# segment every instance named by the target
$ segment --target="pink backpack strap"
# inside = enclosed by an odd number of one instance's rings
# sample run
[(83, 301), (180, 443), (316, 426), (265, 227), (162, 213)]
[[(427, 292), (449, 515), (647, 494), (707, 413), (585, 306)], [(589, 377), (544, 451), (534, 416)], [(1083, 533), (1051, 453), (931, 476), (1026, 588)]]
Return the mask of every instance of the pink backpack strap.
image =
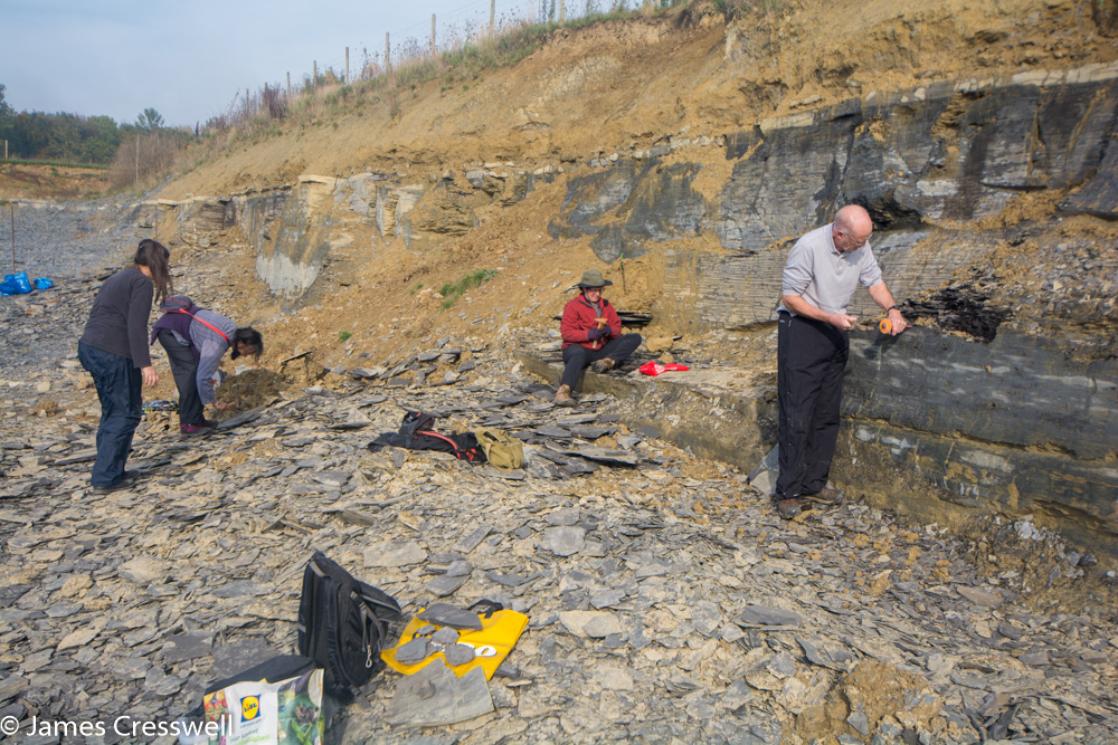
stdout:
[(194, 320), (216, 333), (222, 338), (224, 339), (227, 345), (231, 346), (231, 341), (227, 335), (217, 327), (183, 308), (179, 308), (178, 312), (189, 316)]

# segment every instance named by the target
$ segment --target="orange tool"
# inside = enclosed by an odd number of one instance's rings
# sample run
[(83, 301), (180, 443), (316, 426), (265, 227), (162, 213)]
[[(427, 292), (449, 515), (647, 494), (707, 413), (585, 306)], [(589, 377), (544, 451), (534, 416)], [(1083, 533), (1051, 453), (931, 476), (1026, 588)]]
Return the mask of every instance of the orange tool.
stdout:
[(879, 330), (882, 334), (890, 334), (892, 331), (892, 322), (887, 318), (885, 318), (880, 321), (878, 326)]

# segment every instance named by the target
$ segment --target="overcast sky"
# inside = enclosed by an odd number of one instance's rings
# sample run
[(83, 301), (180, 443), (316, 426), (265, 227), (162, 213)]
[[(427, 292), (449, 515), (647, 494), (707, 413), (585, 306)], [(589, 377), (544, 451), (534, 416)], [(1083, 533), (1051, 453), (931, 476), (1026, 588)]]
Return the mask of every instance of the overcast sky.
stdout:
[[(360, 67), (363, 47), (372, 55), (383, 55), (385, 31), (390, 32), (394, 49), (410, 36), (427, 43), (432, 12), (437, 15), (440, 43), (455, 28), (460, 37), (471, 23), (475, 29), (487, 25), (490, 0), (146, 0), (0, 0), (0, 84), (6, 85), (5, 99), (14, 109), (108, 115), (120, 122), (132, 122), (146, 107), (155, 107), (169, 125), (190, 125), (226, 111), (237, 92), (283, 81), (288, 70), (295, 82), (311, 71), (313, 61), (342, 70), (346, 45), (350, 47), (351, 69)], [(496, 0), (497, 16), (533, 19), (539, 14), (540, 0)], [(567, 5), (584, 9), (586, 0), (567, 0)]]

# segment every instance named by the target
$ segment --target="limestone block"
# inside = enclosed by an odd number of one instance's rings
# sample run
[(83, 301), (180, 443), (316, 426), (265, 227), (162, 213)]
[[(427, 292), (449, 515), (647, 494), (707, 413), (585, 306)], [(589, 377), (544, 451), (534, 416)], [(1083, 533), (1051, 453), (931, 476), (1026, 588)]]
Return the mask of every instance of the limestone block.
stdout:
[(412, 236), (412, 232), (408, 215), (415, 207), (424, 193), (424, 187), (420, 184), (398, 188), (396, 192), (393, 226), (394, 233), (410, 243)]
[[(1118, 524), (1114, 517), (1114, 495), (1118, 490), (1118, 475), (1100, 461), (1080, 461), (1055, 452), (1043, 452), (966, 440), (956, 436), (909, 429), (882, 422), (846, 418), (843, 425), (831, 474), (833, 480), (851, 496), (868, 499), (871, 503), (941, 524), (964, 520), (976, 510), (1038, 516), (1042, 523), (1058, 531), (1074, 544), (1118, 558)], [(957, 508), (953, 518), (948, 508)]]
[(398, 218), (397, 225), (404, 225), (407, 231), (404, 237), (409, 246), (422, 236), (437, 235), (463, 235), (478, 225), (478, 219), (470, 204), (469, 197), (445, 186), (430, 190), (421, 196), (404, 219)]
[(178, 213), (179, 228), (185, 232), (217, 232), (233, 226), (235, 222), (235, 205), (231, 199), (225, 198), (201, 197), (186, 201)]
[(395, 213), (398, 200), (398, 193), (396, 187), (389, 185), (380, 185), (377, 189), (375, 215), (377, 229), (382, 237), (394, 234), (395, 224)]
[(723, 190), (713, 228), (725, 248), (743, 251), (757, 251), (776, 241), (797, 236), (810, 225), (825, 221), (834, 210), (857, 119), (853, 117), (813, 125), (770, 130), (745, 159), (736, 163), (731, 177)]
[(554, 171), (538, 174), (522, 171), (516, 171), (503, 180), (500, 201), (503, 206), (510, 206), (523, 200), (535, 187), (538, 182), (550, 183), (554, 181), (557, 175)]
[(883, 337), (872, 331), (853, 334), (844, 401), (844, 414), (862, 419), (883, 420), (900, 427), (946, 434), (958, 433), (976, 440), (1064, 453), (1079, 459), (1101, 459), (1114, 454), (1118, 440), (1118, 361), (1103, 360), (1087, 363), (1073, 360), (1056, 341), (1002, 331), (987, 345), (921, 328), (914, 328), (899, 337)]
[(287, 187), (259, 193), (234, 197), (236, 208), (236, 224), (242, 233), (253, 245), (258, 255), (271, 245), (278, 232), (277, 222), (282, 214), (286, 202), (291, 192)]
[(354, 175), (340, 182), (335, 192), (335, 203), (348, 209), (364, 217), (368, 217), (372, 213), (373, 205), (377, 199), (377, 184), (385, 179), (383, 174), (366, 172)]
[(1048, 77), (1028, 84), (995, 85), (993, 81), (976, 81), (970, 86), (937, 85), (907, 93), (848, 101), (824, 110), (762, 122), (758, 128), (727, 137), (727, 157), (740, 159), (723, 191), (712, 227), (726, 249), (754, 252), (774, 242), (792, 238), (829, 219), (837, 206), (854, 200), (866, 205), (879, 228), (917, 228), (928, 218), (966, 219), (999, 212), (1020, 190), (1074, 186), (1091, 177), (1103, 157), (1118, 102), (1118, 82), (1098, 74), (1073, 84), (1047, 85)]
[(685, 162), (662, 167), (655, 159), (643, 162), (624, 161), (606, 171), (572, 179), (559, 217), (550, 223), (549, 231), (553, 237), (595, 236), (590, 244), (601, 260), (610, 262), (622, 257), (638, 256), (644, 253), (648, 243), (695, 235), (701, 231), (707, 207), (701, 195), (690, 186), (702, 166)]
[(1088, 214), (1110, 220), (1118, 220), (1118, 140), (1112, 138), (1107, 149), (1106, 155), (1094, 176), (1079, 190), (1061, 202), (1059, 206), (1060, 210), (1073, 214)]

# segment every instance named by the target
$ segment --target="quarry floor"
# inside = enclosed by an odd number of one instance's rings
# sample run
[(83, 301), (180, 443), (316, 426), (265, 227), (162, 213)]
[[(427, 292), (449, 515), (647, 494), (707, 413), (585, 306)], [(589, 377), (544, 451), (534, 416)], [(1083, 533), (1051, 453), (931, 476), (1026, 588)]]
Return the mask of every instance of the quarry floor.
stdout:
[[(267, 353), (258, 367), (228, 361), (223, 398), (235, 405), (224, 429), (206, 438), (182, 440), (173, 413), (146, 412), (129, 465), (141, 474), (133, 486), (107, 494), (93, 493), (87, 481), (99, 410), (92, 384), (75, 359), (75, 346), (105, 267), (122, 265), (135, 238), (123, 206), (107, 198), (90, 208), (19, 207), (20, 269), (60, 280), (50, 292), (0, 302), (0, 723), (19, 725), (13, 743), (130, 742), (110, 726), (117, 717), (168, 723), (197, 706), (208, 683), (294, 648), (302, 571), (315, 549), (397, 598), (409, 616), (435, 600), (465, 606), (486, 597), (529, 615), (529, 626), (487, 687), (464, 702), (486, 714), (424, 727), (407, 720), (416, 694), (401, 675), (385, 670), (331, 723), (328, 742), (473, 743), (537, 742), (884, 743), (1106, 743), (1118, 741), (1118, 629), (1112, 580), (1086, 557), (1053, 544), (1027, 520), (977, 522), (967, 538), (851, 501), (785, 521), (747, 485), (745, 465), (695, 455), (687, 437), (661, 438), (634, 420), (629, 380), (600, 380), (572, 411), (552, 408), (549, 387), (516, 353), (526, 346), (547, 347), (570, 282), (597, 259), (587, 244), (549, 240), (544, 218), (530, 223), (494, 207), (479, 230), (421, 256), (396, 242), (351, 272), (345, 252), (301, 302), (275, 297), (256, 278), (253, 251), (234, 234), (171, 244), (177, 289), (266, 333)], [(179, 198), (288, 184), (309, 173), (353, 173), (373, 163), (421, 178), (455, 164), (511, 159), (533, 166), (654, 142), (663, 133), (719, 133), (753, 126), (757, 118), (934, 80), (1112, 60), (1114, 47), (1093, 41), (1087, 5), (1052, 1), (1036, 23), (1025, 0), (989, 8), (960, 0), (935, 4), (877, 1), (791, 8), (785, 16), (745, 20), (731, 33), (700, 17), (677, 35), (663, 22), (593, 28), (566, 44), (549, 44), (520, 68), (472, 81), (427, 81), (389, 103), (373, 88), (345, 100), (325, 90), (277, 136), (215, 139), (207, 161), (169, 184), (159, 196)], [(529, 460), (514, 472), (472, 465), (435, 453), (367, 449), (376, 433), (395, 430), (408, 409), (435, 411), (447, 432), (487, 423), (523, 437)], [(646, 334), (684, 361), (745, 367), (760, 380), (773, 374), (769, 331), (683, 338), (669, 319)], [(626, 261), (612, 295), (634, 310), (649, 310), (664, 285), (650, 256)], [(103, 188), (82, 174), (65, 174), (59, 189), (47, 189), (40, 171), (0, 171), (5, 196), (66, 198)], [(496, 270), (493, 280), (449, 308), (438, 289), (478, 269)], [(32, 721), (109, 724), (105, 736), (30, 733)], [(1044, 297), (1046, 275), (1024, 261), (1009, 277), (1029, 299)], [(542, 216), (564, 197), (559, 183), (539, 185), (521, 207)], [(175, 400), (166, 358), (156, 352), (161, 381), (144, 399)], [(1114, 233), (1077, 217), (1044, 234)], [(1048, 214), (1051, 196), (1025, 194), (1017, 211)], [(374, 245), (371, 226), (354, 226), (350, 251)], [(728, 176), (729, 160), (703, 182), (710, 191)], [(761, 94), (774, 85), (782, 91), (777, 109)], [(997, 260), (1016, 262), (1015, 243)]]
[[(131, 466), (143, 472), (135, 486), (106, 495), (90, 492), (87, 463), (98, 416), (96, 395), (65, 342), (78, 336), (96, 280), (88, 275), (48, 294), (6, 300), (5, 335), (28, 322), (45, 331), (33, 357), (10, 347), (0, 368), (0, 396), (7, 415), (0, 427), (0, 541), (4, 556), (0, 585), (0, 716), (62, 720), (111, 721), (120, 715), (171, 721), (196, 705), (208, 681), (293, 648), (302, 567), (316, 548), (397, 598), (409, 614), (437, 599), (465, 606), (485, 596), (529, 615), (529, 627), (487, 688), (491, 712), (460, 723), (418, 728), (397, 722), (408, 694), (396, 672), (383, 671), (339, 717), (328, 737), (339, 742), (902, 742), (1109, 742), (1118, 736), (1118, 625), (1084, 582), (1079, 604), (1041, 603), (1044, 588), (1025, 588), (998, 543), (977, 547), (934, 526), (911, 525), (855, 502), (784, 521), (746, 485), (743, 471), (629, 429), (623, 402), (608, 394), (587, 394), (575, 410), (552, 409), (549, 388), (517, 366), (501, 336), (448, 338), (395, 360), (395, 370), (372, 371), (380, 360), (356, 358), (326, 374), (303, 358), (240, 371), (223, 394), (259, 416), (206, 439), (180, 440), (172, 413), (148, 412), (137, 436)], [(438, 410), (444, 430), (458, 431), (485, 421), (527, 438), (529, 462), (516, 472), (471, 465), (434, 453), (366, 449), (377, 432), (395, 430), (405, 409)], [(622, 451), (636, 466), (618, 467), (571, 454), (594, 446)], [(198, 290), (220, 295), (217, 271), (194, 278)], [(72, 738), (28, 737), (20, 742), (77, 742)]]

